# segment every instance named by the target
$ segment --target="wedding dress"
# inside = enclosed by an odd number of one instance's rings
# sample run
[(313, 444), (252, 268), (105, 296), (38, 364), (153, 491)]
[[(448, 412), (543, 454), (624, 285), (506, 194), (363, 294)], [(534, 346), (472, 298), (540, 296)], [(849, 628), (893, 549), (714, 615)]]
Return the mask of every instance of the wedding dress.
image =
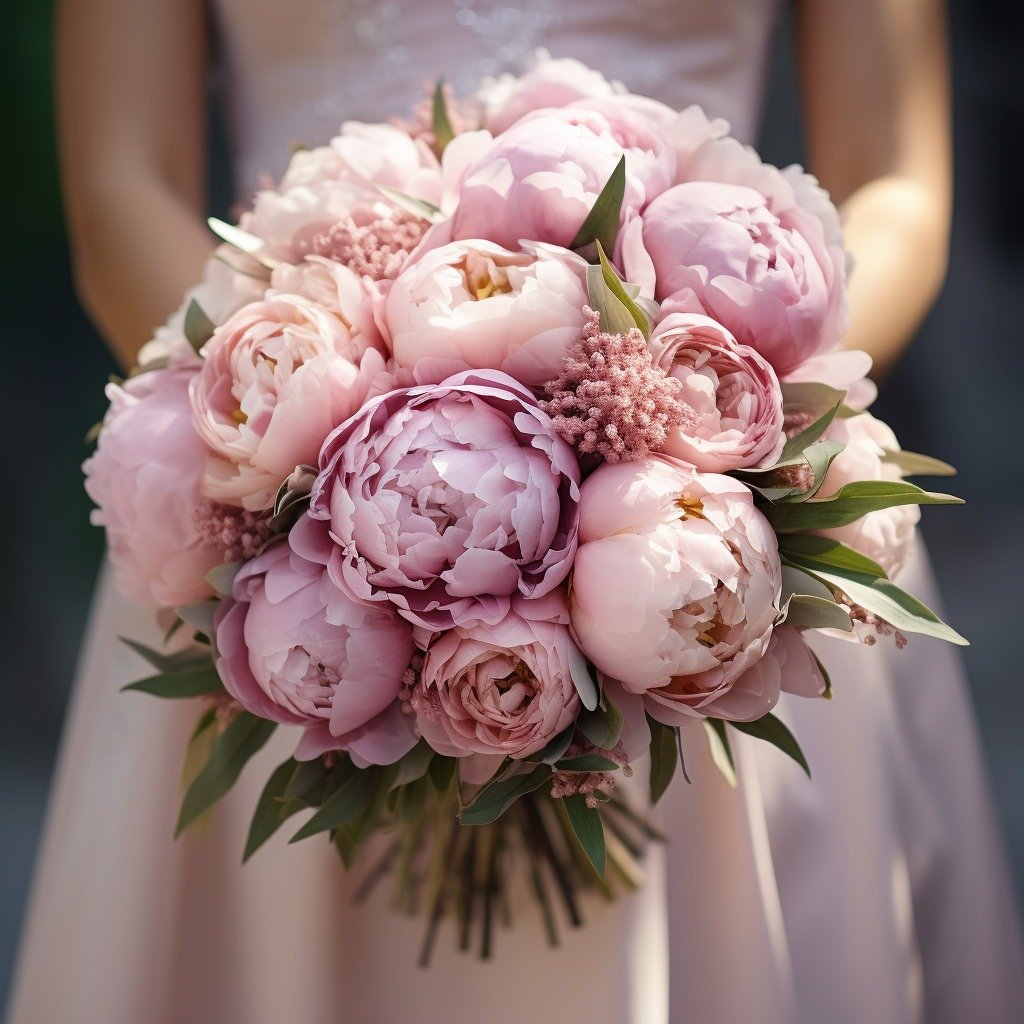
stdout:
[[(10, 1008), (10, 1024), (359, 1024), (586, 1021), (590, 1024), (918, 1024), (1010, 1024), (1024, 1005), (1021, 946), (1012, 892), (983, 776), (973, 721), (956, 653), (937, 642), (915, 637), (906, 651), (822, 640), (836, 695), (834, 702), (789, 700), (780, 707), (809, 756), (813, 781), (771, 747), (735, 740), (741, 785), (730, 790), (697, 743), (686, 751), (692, 787), (677, 778), (657, 812), (670, 840), (648, 851), (646, 886), (614, 904), (587, 903), (585, 928), (565, 933), (559, 951), (546, 948), (537, 911), (527, 899), (515, 907), (515, 928), (497, 931), (495, 961), (481, 964), (443, 933), (429, 971), (414, 967), (422, 924), (389, 912), (385, 887), (365, 905), (352, 905), (352, 885), (326, 842), (286, 846), (286, 831), (242, 868), (243, 837), (262, 782), (294, 741), (281, 729), (204, 828), (173, 842), (181, 758), (196, 709), (117, 690), (146, 669), (117, 637), (160, 642), (148, 613), (120, 598), (106, 575), (101, 581), (59, 765)], [(265, 172), (280, 174), (292, 140), (320, 142), (345, 118), (380, 120), (410, 108), (424, 82), (442, 73), (458, 90), (487, 75), (520, 68), (538, 46), (581, 60), (678, 108), (696, 101), (750, 140), (758, 119), (777, 0), (532, 0), (518, 4), (502, 0), (218, 0), (240, 195)], [(920, 552), (902, 581), (927, 601), (935, 590)]]

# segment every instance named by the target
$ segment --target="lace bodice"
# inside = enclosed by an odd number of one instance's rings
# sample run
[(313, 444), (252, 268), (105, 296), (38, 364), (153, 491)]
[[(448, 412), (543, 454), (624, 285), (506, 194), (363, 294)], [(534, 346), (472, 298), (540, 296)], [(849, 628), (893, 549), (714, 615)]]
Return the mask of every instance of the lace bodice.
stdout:
[(486, 76), (521, 71), (539, 46), (559, 57), (574, 56), (630, 88), (680, 108), (694, 102), (731, 122), (738, 137), (749, 139), (755, 131), (760, 112), (766, 61), (779, 0), (397, 0), (214, 0), (223, 46), (232, 138), (239, 190), (249, 190), (263, 174), (280, 175), (293, 142), (314, 144), (326, 141), (344, 119), (382, 120), (408, 111), (420, 97), (424, 85), (442, 75), (458, 90), (469, 89)]

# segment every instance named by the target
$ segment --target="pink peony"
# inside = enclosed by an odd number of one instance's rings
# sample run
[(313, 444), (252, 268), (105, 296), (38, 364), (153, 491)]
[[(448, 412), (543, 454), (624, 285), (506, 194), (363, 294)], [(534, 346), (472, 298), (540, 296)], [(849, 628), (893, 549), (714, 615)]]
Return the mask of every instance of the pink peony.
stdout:
[[(846, 447), (831, 464), (817, 498), (828, 497), (847, 484), (867, 480), (900, 480), (901, 474), (898, 465), (883, 460), (884, 453), (900, 451), (900, 447), (892, 429), (869, 413), (863, 412), (856, 416), (835, 419), (824, 438), (845, 443)], [(820, 532), (861, 552), (881, 565), (889, 577), (894, 579), (906, 564), (913, 547), (916, 525), (920, 518), (920, 507), (915, 505), (904, 505), (872, 512), (848, 525)]]
[(623, 217), (640, 210), (671, 179), (676, 156), (645, 115), (617, 108), (614, 118), (594, 110), (573, 107), (536, 112), (503, 133), (464, 176), (460, 199), (450, 226), (451, 239), (485, 238), (509, 248), (518, 248), (521, 240), (545, 242), (568, 248), (621, 157), (626, 154), (626, 182)]
[(128, 597), (160, 607), (175, 607), (197, 602), (213, 595), (205, 575), (223, 560), (220, 545), (205, 542), (196, 529), (195, 514), (200, 501), (199, 487), (208, 451), (193, 429), (188, 385), (195, 371), (187, 367), (151, 371), (128, 380), (123, 386), (107, 385), (110, 404), (95, 454), (85, 462), (86, 490), (98, 507), (92, 514), (92, 523), (106, 528), (108, 551), (121, 589)]
[(420, 731), (432, 748), (443, 754), (460, 757), (476, 753), (522, 758), (537, 752), (575, 720), (581, 707), (572, 676), (573, 662), (582, 658), (570, 635), (564, 595), (557, 590), (546, 597), (528, 602), (520, 599), (500, 622), (491, 625), (481, 624), (470, 630), (456, 629), (440, 634), (428, 648), (412, 702)]
[(744, 467), (772, 465), (784, 446), (782, 395), (778, 380), (770, 365), (751, 347), (738, 344), (730, 333), (716, 321), (699, 314), (670, 314), (658, 324), (650, 343), (655, 364), (683, 384), (679, 398), (695, 412), (690, 421), (670, 432), (662, 451), (690, 463), (703, 472), (723, 473)]
[(484, 110), (483, 127), (496, 134), (504, 132), (525, 115), (540, 109), (562, 107), (590, 98), (611, 96), (615, 89), (602, 74), (571, 58), (554, 59), (542, 51), (537, 62), (529, 71), (519, 77), (508, 74), (484, 82), (477, 94)]
[[(436, 204), (442, 195), (441, 166), (425, 142), (413, 140), (407, 133), (391, 125), (347, 122), (328, 146), (296, 151), (278, 188), (257, 192), (252, 210), (241, 219), (240, 227), (263, 241), (262, 255), (281, 261), (295, 264), (311, 253), (329, 256), (343, 247), (345, 235), (357, 254), (369, 234), (394, 236), (393, 225), (408, 222), (408, 217), (378, 184)], [(404, 247), (411, 248), (419, 238), (414, 238)]]
[(397, 698), (414, 649), (411, 628), (388, 605), (358, 603), (330, 580), (325, 564), (333, 546), (321, 525), (318, 544), (315, 531), (305, 531), (302, 554), (287, 542), (278, 543), (244, 566), (235, 578), (232, 597), (222, 602), (215, 616), (217, 668), (228, 692), (249, 712), (278, 722), (306, 726), (307, 734), (299, 751), (311, 757), (328, 749), (344, 749), (371, 763), (391, 763), (409, 750), (417, 741), (409, 720), (403, 730), (393, 728), (401, 713)]
[(537, 598), (552, 591), (568, 574), (576, 546), (579, 470), (575, 457), (527, 390), (499, 371), (469, 371), (439, 383), (394, 391), (370, 402), (328, 438), (320, 455), (320, 474), (312, 492), (311, 516), (330, 522), (331, 535), (338, 545), (331, 572), (361, 600), (392, 600), (408, 620), (430, 629), (495, 624), (507, 616), (514, 593)]
[(489, 241), (454, 242), (427, 253), (406, 268), (389, 291), (386, 306), (386, 328), (396, 360), (411, 369), (418, 383), (435, 383), (464, 369), (498, 368), (528, 386), (538, 385), (558, 374), (567, 348), (577, 339), (584, 321), (586, 262), (571, 252), (548, 245), (527, 245), (522, 252), (511, 252)]
[(269, 293), (267, 299), (244, 307), (219, 328), (203, 348), (203, 368), (191, 386), (195, 428), (213, 451), (202, 486), (205, 494), (216, 501), (256, 510), (270, 506), (279, 485), (298, 464), (313, 464), (326, 435), (360, 407), (385, 364), (365, 293), (352, 273), (336, 265), (332, 268), (343, 316), (301, 295)]
[(690, 179), (662, 193), (625, 231), (621, 248), (626, 274), (667, 305), (667, 311), (705, 312), (728, 328), (740, 342), (756, 349), (783, 375), (814, 354), (834, 346), (845, 332), (848, 321), (845, 292), (845, 258), (835, 210), (815, 183), (796, 168), (781, 172), (762, 163), (732, 140), (714, 140), (700, 147), (685, 170)]
[(690, 714), (752, 720), (766, 713), (777, 700), (778, 690), (766, 690), (753, 701), (746, 677), (768, 650), (781, 595), (781, 570), (775, 533), (754, 506), (750, 491), (730, 477), (698, 473), (674, 460), (655, 459), (600, 467), (586, 480), (581, 493), (580, 544), (573, 571), (570, 602), (572, 625), (583, 650), (597, 668), (616, 679), (629, 691), (644, 694), (650, 711), (679, 721)]

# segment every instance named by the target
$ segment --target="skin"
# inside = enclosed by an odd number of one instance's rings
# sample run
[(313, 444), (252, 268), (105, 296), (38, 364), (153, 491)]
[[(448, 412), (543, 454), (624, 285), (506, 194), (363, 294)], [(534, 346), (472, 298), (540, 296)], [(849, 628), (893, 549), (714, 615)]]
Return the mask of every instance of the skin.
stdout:
[[(124, 367), (131, 366), (140, 347), (199, 277), (212, 241), (204, 226), (205, 110), (204, 75), (209, 52), (203, 0), (61, 0), (56, 39), (58, 131), (75, 278), (81, 300)], [(876, 374), (882, 374), (898, 359), (936, 298), (946, 271), (951, 198), (950, 109), (946, 28), (942, 0), (799, 0), (796, 8), (797, 48), (810, 167), (840, 206), (856, 269), (850, 280), (851, 329), (845, 343), (873, 355)]]

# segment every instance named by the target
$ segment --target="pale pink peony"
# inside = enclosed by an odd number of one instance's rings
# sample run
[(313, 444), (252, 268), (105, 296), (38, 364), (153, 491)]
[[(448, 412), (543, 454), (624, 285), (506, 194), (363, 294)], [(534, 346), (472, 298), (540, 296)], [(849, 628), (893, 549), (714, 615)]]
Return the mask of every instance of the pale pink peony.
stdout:
[(338, 233), (347, 233), (358, 254), (368, 231), (377, 235), (391, 232), (390, 226), (408, 219), (394, 200), (376, 186), (381, 185), (425, 201), (439, 203), (442, 191), (441, 166), (429, 147), (393, 125), (347, 122), (328, 146), (296, 151), (278, 187), (257, 192), (252, 210), (241, 219), (240, 227), (263, 241), (262, 256), (294, 264), (310, 253), (326, 255), (343, 241)]
[(683, 385), (680, 397), (695, 413), (685, 424), (670, 431), (662, 451), (690, 463), (703, 472), (723, 473), (741, 468), (774, 464), (784, 445), (782, 394), (777, 377), (769, 364), (751, 347), (738, 344), (729, 331), (705, 315), (675, 313), (662, 318), (649, 341), (655, 364)]
[(767, 652), (779, 608), (782, 572), (774, 532), (754, 506), (750, 491), (733, 478), (699, 473), (674, 460), (654, 458), (639, 462), (600, 466), (584, 483), (581, 494), (580, 544), (574, 565), (570, 602), (572, 626), (583, 650), (598, 669), (620, 681), (629, 692), (643, 693), (651, 712), (678, 723), (687, 716), (709, 715), (744, 720), (760, 717), (776, 703), (778, 690), (764, 690), (759, 676), (753, 697), (745, 676)]
[(205, 264), (202, 281), (187, 292), (181, 304), (140, 350), (137, 362), (141, 369), (170, 364), (188, 364), (198, 366), (201, 358), (185, 334), (185, 317), (193, 301), (197, 303), (209, 321), (216, 325), (221, 324), (242, 306), (261, 298), (266, 287), (265, 270), (248, 257), (227, 245), (217, 247)]
[[(215, 616), (217, 668), (228, 692), (249, 712), (277, 722), (305, 726), (307, 733), (299, 750), (303, 757), (314, 756), (329, 749), (344, 749), (370, 763), (393, 763), (417, 742), (408, 716), (402, 716), (397, 697), (414, 649), (411, 628), (388, 605), (357, 602), (330, 580), (325, 563), (333, 546), (321, 524), (318, 544), (315, 531), (306, 531), (301, 555), (289, 542), (278, 543), (244, 566), (234, 580), (232, 597), (222, 602)], [(404, 732), (394, 726), (406, 717)]]
[(470, 630), (456, 629), (440, 634), (428, 648), (412, 702), (420, 731), (431, 747), (442, 754), (459, 757), (478, 754), (523, 758), (538, 752), (575, 720), (581, 707), (572, 676), (573, 662), (583, 660), (568, 629), (568, 614), (562, 590), (533, 601), (516, 600), (508, 614), (495, 625), (480, 624)]
[(204, 495), (219, 502), (238, 505), (253, 511), (269, 507), (281, 482), (300, 464), (313, 464), (326, 435), (360, 407), (385, 365), (366, 295), (352, 273), (337, 265), (332, 268), (345, 317), (301, 295), (269, 293), (267, 299), (244, 307), (219, 328), (203, 348), (203, 368), (191, 386), (195, 428), (212, 450), (203, 485)]
[(440, 383), (395, 391), (373, 400), (329, 437), (320, 455), (320, 473), (312, 493), (311, 516), (330, 522), (331, 534), (338, 546), (331, 572), (361, 600), (392, 600), (407, 619), (430, 630), (498, 623), (508, 613), (513, 594), (539, 598), (557, 587), (569, 572), (576, 544), (579, 468), (572, 450), (561, 439), (530, 393), (507, 375), (493, 371), (466, 371)]
[[(858, 415), (834, 420), (825, 435), (826, 439), (843, 442), (847, 446), (834, 460), (816, 497), (823, 498), (830, 496), (847, 484), (867, 480), (900, 480), (901, 474), (897, 464), (882, 460), (886, 452), (898, 452), (900, 447), (892, 429), (869, 413), (863, 412)], [(916, 525), (921, 517), (918, 505), (903, 505), (872, 512), (850, 524), (820, 533), (859, 551), (878, 563), (890, 578), (895, 578), (906, 564), (913, 547)]]
[(497, 368), (529, 386), (536, 386), (557, 375), (568, 347), (577, 339), (584, 321), (583, 307), (587, 300), (585, 260), (569, 251), (546, 245), (528, 245), (515, 253), (487, 241), (454, 242), (427, 253), (407, 266), (391, 287), (386, 304), (385, 328), (396, 360), (412, 370), (417, 383), (436, 383), (464, 369)]
[(110, 402), (95, 454), (84, 463), (86, 491), (98, 507), (92, 513), (91, 522), (106, 529), (108, 552), (121, 590), (129, 597), (159, 607), (177, 607), (200, 601), (213, 595), (205, 575), (223, 560), (220, 545), (205, 542), (197, 530), (194, 517), (200, 501), (199, 487), (208, 451), (193, 429), (188, 385), (195, 372), (193, 368), (177, 367), (147, 372), (120, 385), (109, 384), (106, 391)]
[(451, 239), (485, 238), (510, 248), (518, 248), (521, 239), (569, 247), (621, 157), (626, 154), (626, 182), (622, 213), (624, 219), (639, 210), (671, 180), (676, 157), (647, 116), (617, 107), (614, 118), (586, 108), (568, 107), (529, 115), (497, 138), (475, 166), (470, 167), (462, 180), (461, 196), (450, 226)]
[(533, 67), (521, 76), (506, 74), (484, 81), (477, 94), (484, 110), (483, 127), (496, 134), (504, 132), (525, 115), (544, 108), (563, 107), (587, 99), (614, 95), (614, 87), (602, 74), (571, 58), (552, 59), (545, 51), (540, 51)]
[(837, 214), (815, 181), (793, 167), (781, 172), (758, 161), (755, 155), (730, 139), (710, 141), (698, 149), (684, 170), (689, 179), (661, 194), (624, 233), (621, 250), (627, 276), (667, 305), (667, 311), (705, 312), (728, 328), (741, 343), (752, 346), (767, 359), (781, 376), (822, 350), (832, 349), (846, 331), (848, 319), (845, 291), (845, 258)]

